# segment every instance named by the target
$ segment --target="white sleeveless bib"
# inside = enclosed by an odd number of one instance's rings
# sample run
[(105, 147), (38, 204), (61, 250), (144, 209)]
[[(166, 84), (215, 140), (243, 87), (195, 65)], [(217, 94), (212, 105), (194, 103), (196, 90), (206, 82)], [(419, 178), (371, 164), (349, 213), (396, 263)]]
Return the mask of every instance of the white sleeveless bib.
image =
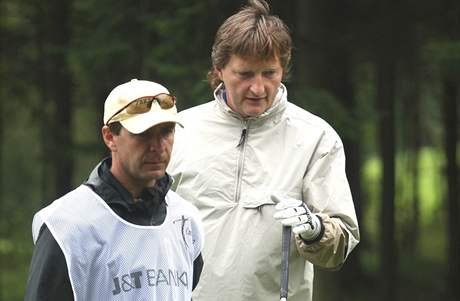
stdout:
[(75, 301), (85, 300), (89, 301), (98, 300), (191, 300), (193, 273), (193, 262), (200, 253), (203, 245), (202, 226), (197, 209), (171, 190), (166, 196), (167, 214), (162, 226), (142, 226), (129, 223), (116, 215), (104, 201), (87, 186), (82, 185), (38, 212), (34, 217), (32, 230), (35, 243), (41, 227), (45, 223), (62, 250), (66, 260)]

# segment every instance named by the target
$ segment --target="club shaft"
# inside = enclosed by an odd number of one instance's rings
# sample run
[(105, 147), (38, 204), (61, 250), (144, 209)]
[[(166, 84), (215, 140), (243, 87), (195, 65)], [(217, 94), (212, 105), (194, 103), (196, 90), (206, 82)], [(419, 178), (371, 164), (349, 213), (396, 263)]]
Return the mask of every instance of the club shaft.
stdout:
[(282, 233), (282, 256), (281, 260), (280, 289), (280, 300), (287, 300), (288, 292), (289, 263), (290, 244), (291, 238), (291, 226), (283, 226)]

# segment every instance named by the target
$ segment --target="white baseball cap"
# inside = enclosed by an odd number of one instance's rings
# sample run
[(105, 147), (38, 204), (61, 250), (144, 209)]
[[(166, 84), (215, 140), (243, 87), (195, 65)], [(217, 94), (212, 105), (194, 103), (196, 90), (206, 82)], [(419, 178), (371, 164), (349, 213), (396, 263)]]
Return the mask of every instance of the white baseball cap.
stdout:
[(104, 124), (107, 125), (114, 122), (120, 122), (125, 129), (134, 134), (139, 134), (158, 124), (168, 122), (173, 122), (183, 126), (180, 122), (177, 113), (177, 109), (175, 105), (175, 97), (169, 94), (169, 91), (163, 86), (157, 83), (150, 81), (133, 79), (116, 87), (111, 91), (106, 100), (104, 106)]

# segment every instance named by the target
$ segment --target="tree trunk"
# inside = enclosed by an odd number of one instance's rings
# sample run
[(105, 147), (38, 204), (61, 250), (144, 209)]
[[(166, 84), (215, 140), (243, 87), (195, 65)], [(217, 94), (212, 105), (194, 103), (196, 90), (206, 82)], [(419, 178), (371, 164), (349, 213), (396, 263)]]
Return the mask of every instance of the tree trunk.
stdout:
[(60, 196), (68, 192), (72, 188), (73, 168), (73, 132), (71, 128), (73, 119), (72, 84), (72, 78), (70, 68), (68, 62), (68, 52), (70, 44), (71, 34), (70, 26), (72, 1), (66, 1), (54, 0), (50, 8), (52, 12), (53, 26), (51, 29), (51, 46), (56, 47), (56, 52), (51, 54), (51, 89), (53, 97), (52, 97), (55, 107), (54, 115), (53, 119), (56, 121), (54, 130), (57, 149), (55, 151), (54, 164), (56, 188), (57, 195)]
[(458, 274), (460, 270), (460, 221), (459, 223), (460, 210), (458, 184), (458, 166), (456, 161), (458, 137), (458, 115), (459, 87), (457, 81), (448, 80), (444, 80), (443, 87), (444, 93), (443, 98), (444, 142), (444, 149), (446, 160), (447, 194), (448, 232), (448, 269), (447, 273), (448, 279), (447, 283), (448, 299), (452, 301), (456, 300), (460, 300), (460, 294), (458, 288)]
[(47, 57), (46, 49), (47, 39), (47, 26), (46, 22), (47, 18), (42, 18), (45, 13), (45, 6), (36, 0), (34, 8), (33, 21), (35, 25), (34, 38), (34, 42), (37, 52), (37, 61), (34, 69), (35, 73), (34, 75), (38, 93), (41, 100), (36, 113), (39, 117), (40, 123), (41, 157), (41, 177), (40, 181), (41, 193), (41, 206), (46, 206), (55, 196), (55, 183), (50, 180), (50, 176), (53, 175), (53, 171), (49, 163), (52, 159), (51, 154), (54, 147), (53, 141), (50, 136), (52, 129), (49, 123), (50, 117), (48, 112), (49, 102), (48, 82)]
[[(457, 147), (459, 142), (458, 131), (459, 126), (458, 117), (459, 110), (458, 106), (459, 98), (459, 89), (460, 69), (458, 65), (458, 60), (455, 56), (452, 63), (444, 70), (443, 89), (444, 148), (446, 163), (446, 169), (445, 169), (447, 184), (446, 207), (448, 216), (447, 233), (447, 250), (447, 300), (451, 301), (460, 300), (460, 293), (458, 287), (459, 282), (460, 260), (460, 207), (458, 170), (457, 153)], [(460, 39), (460, 34), (459, 30), (460, 22), (458, 15), (460, 8), (458, 1), (450, 0), (445, 1), (441, 1), (443, 9), (447, 13), (443, 18), (443, 23), (444, 29), (450, 42), (455, 45)]]
[(382, 163), (382, 172), (380, 227), (381, 246), (380, 250), (381, 284), (381, 290), (380, 295), (383, 300), (394, 300), (398, 293), (398, 285), (396, 268), (397, 266), (397, 260), (395, 236), (395, 202), (394, 198), (395, 194), (395, 119), (394, 108), (395, 86), (395, 63), (392, 56), (381, 52), (377, 62), (377, 107), (379, 115), (378, 130)]
[(418, 54), (418, 43), (412, 44), (412, 51), (410, 56), (406, 57), (406, 72), (404, 77), (405, 85), (407, 88), (403, 102), (404, 107), (403, 112), (403, 116), (401, 123), (407, 127), (403, 131), (404, 138), (402, 143), (406, 143), (405, 147), (409, 155), (407, 165), (408, 177), (402, 180), (404, 185), (411, 191), (409, 198), (411, 213), (405, 222), (407, 226), (402, 229), (403, 233), (402, 246), (407, 252), (409, 256), (417, 256), (420, 221), (419, 169), (419, 154), (421, 147), (421, 138), (420, 101), (420, 71), (418, 67), (421, 65)]
[[(4, 209), (3, 203), (5, 199), (5, 195), (3, 195), (4, 183), (4, 174), (3, 170), (4, 154), (5, 145), (4, 134), (4, 130), (5, 126), (3, 121), (4, 119), (4, 106), (3, 102), (0, 102), (0, 206)], [(1, 99), (7, 99), (5, 93), (4, 84), (3, 71), (0, 74), (0, 95)], [(3, 269), (4, 265), (5, 267), (4, 260), (4, 255), (0, 253), (0, 269), (2, 269), (2, 274), (7, 274)], [(3, 279), (0, 282), (0, 297), (2, 300), (4, 296)], [(1, 49), (2, 53), (0, 54), (1, 64), (3, 64), (4, 57), (3, 50)], [(0, 26), (0, 37), (3, 37), (3, 26)], [(4, 17), (2, 12), (0, 12), (0, 17), (2, 18)], [(2, 219), (4, 214), (1, 214)], [(0, 6), (2, 4), (0, 0)], [(3, 228), (2, 230), (2, 236), (3, 234)]]
[[(4, 199), (3, 190), (4, 189), (3, 185), (3, 177), (4, 173), (3, 171), (3, 167), (4, 143), (5, 145), (4, 136), (4, 130), (5, 126), (3, 121), (4, 119), (4, 106), (3, 102), (0, 102), (0, 200), (5, 200)], [(1, 99), (6, 99), (5, 87), (4, 84), (5, 83), (3, 67), (0, 74), (0, 95)], [(0, 64), (4, 65), (4, 60), (6, 57), (4, 53), (5, 51), (2, 46), (0, 57)], [(5, 36), (5, 31), (3, 24), (0, 24), (0, 38)], [(4, 19), (6, 17), (3, 11), (0, 11), (0, 18)], [(0, 286), (0, 297), (3, 296), (2, 293), (3, 289), (1, 284)], [(0, 6), (4, 4), (0, 1)], [(3, 38), (1, 39), (3, 42)], [(0, 201), (0, 205), (2, 202)]]
[(410, 149), (411, 156), (409, 166), (411, 177), (410, 176), (411, 182), (412, 198), (411, 202), (412, 206), (412, 219), (409, 225), (408, 245), (409, 251), (412, 255), (416, 255), (418, 248), (419, 231), (420, 221), (420, 209), (419, 180), (419, 154), (421, 147), (421, 130), (420, 117), (420, 96), (418, 92), (418, 84), (416, 83), (415, 89), (411, 104), (412, 109), (409, 117), (411, 128), (410, 132), (411, 136), (409, 140), (411, 144)]
[[(72, 82), (70, 69), (68, 63), (68, 50), (71, 37), (70, 22), (72, 5), (70, 1), (63, 1), (51, 0), (47, 3), (36, 3), (35, 14), (37, 31), (35, 36), (39, 55), (39, 59), (37, 63), (37, 83), (42, 101), (41, 115), (43, 114), (42, 124), (43, 162), (43, 205), (47, 204), (57, 197), (61, 196), (70, 190), (72, 184), (73, 168), (73, 144), (72, 140), (73, 134), (71, 130), (73, 109), (72, 104)], [(47, 7), (47, 12), (42, 8)]]

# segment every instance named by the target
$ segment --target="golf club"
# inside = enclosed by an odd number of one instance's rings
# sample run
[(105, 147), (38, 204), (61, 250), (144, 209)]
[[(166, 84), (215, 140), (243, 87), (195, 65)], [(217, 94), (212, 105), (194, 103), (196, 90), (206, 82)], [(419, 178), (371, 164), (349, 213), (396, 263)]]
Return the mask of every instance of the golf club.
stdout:
[(280, 301), (286, 301), (288, 296), (288, 288), (289, 266), (289, 256), (290, 250), (291, 230), (291, 226), (283, 226), (282, 233), (282, 253), (281, 262), (280, 285)]

